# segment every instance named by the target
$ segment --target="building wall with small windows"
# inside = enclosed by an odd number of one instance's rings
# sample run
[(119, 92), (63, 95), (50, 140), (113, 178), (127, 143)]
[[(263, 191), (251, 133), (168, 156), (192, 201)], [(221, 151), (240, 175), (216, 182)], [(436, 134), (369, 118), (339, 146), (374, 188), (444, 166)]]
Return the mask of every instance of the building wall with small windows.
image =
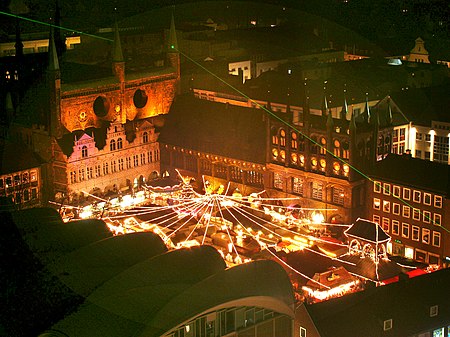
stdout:
[(20, 209), (39, 206), (42, 202), (42, 163), (40, 159), (20, 143), (1, 142), (0, 147), (0, 160), (2, 160), (2, 165), (0, 165), (0, 197), (8, 197), (16, 206), (16, 208)]
[[(450, 234), (447, 222), (450, 206), (444, 180), (440, 190), (432, 189), (432, 185), (420, 184), (420, 174), (433, 174), (431, 167), (427, 173), (416, 168), (417, 179), (414, 186), (408, 179), (402, 179), (391, 173), (400, 170), (410, 170), (405, 166), (393, 167), (390, 174), (382, 177), (378, 174), (374, 181), (368, 181), (368, 217), (381, 226), (391, 237), (391, 241), (388, 245), (388, 253), (428, 264), (449, 265), (450, 250), (449, 243)], [(405, 158), (402, 165), (411, 165), (414, 171), (414, 163), (405, 162)], [(435, 164), (445, 169), (447, 166)], [(408, 172), (403, 175), (408, 178)]]

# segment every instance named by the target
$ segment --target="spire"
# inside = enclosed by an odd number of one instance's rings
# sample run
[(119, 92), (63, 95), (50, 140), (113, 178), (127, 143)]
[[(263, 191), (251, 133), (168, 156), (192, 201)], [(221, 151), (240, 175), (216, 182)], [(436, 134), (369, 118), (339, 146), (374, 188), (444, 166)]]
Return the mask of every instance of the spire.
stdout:
[(364, 117), (366, 122), (369, 123), (371, 122), (371, 115), (368, 100), (368, 94), (366, 91), (366, 99), (365, 104)]
[(20, 59), (23, 55), (23, 45), (21, 37), (20, 21), (17, 17), (16, 19), (16, 28), (15, 26), (16, 32), (15, 30), (16, 36), (15, 49), (16, 57)]
[(54, 37), (54, 31), (52, 27), (50, 30), (49, 45), (48, 58), (49, 56), (48, 70), (51, 71), (58, 71), (60, 70), (59, 65), (58, 55), (56, 49)]
[(326, 87), (327, 81), (324, 81), (324, 94), (321, 108), (322, 112), (322, 116), (326, 116), (328, 112), (328, 105), (326, 91)]
[(176, 33), (174, 16), (172, 11), (170, 29), (169, 33), (168, 46), (168, 51), (171, 52), (178, 52), (178, 46)]
[(387, 103), (387, 123), (388, 125), (392, 125), (393, 121), (392, 109), (391, 104), (390, 96), (388, 96)]
[(120, 39), (118, 26), (117, 21), (115, 21), (114, 38), (113, 46), (113, 50), (112, 61), (115, 62), (124, 62), (124, 59), (122, 51)]
[(330, 110), (327, 116), (327, 118), (326, 125), (327, 129), (332, 129), (334, 125), (333, 119), (332, 117), (331, 110)]
[(346, 120), (346, 118), (348, 111), (348, 106), (346, 98), (346, 86), (344, 83), (344, 100), (341, 112), (341, 116), (340, 116), (342, 120)]
[(303, 124), (305, 128), (309, 128), (310, 107), (309, 106), (309, 99), (307, 87), (307, 80), (305, 77), (304, 87), (304, 91), (303, 93), (304, 97), (303, 116)]
[(60, 29), (61, 21), (60, 8), (58, 0), (55, 0), (55, 5), (54, 24), (56, 27), (54, 33), (55, 44), (58, 55), (60, 58), (65, 49), (65, 39), (61, 37), (61, 33)]
[(352, 110), (350, 122), (349, 126), (350, 134), (354, 134), (356, 131), (356, 124), (354, 112)]

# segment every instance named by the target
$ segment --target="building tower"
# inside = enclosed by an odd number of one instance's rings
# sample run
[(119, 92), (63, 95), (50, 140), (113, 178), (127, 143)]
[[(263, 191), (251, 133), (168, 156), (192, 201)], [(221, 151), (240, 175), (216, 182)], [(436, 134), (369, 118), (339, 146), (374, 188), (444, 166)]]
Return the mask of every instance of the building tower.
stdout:
[(61, 118), (61, 108), (60, 104), (61, 100), (61, 74), (59, 64), (58, 56), (55, 44), (54, 35), (54, 31), (52, 27), (50, 31), (49, 44), (47, 78), (49, 89), (49, 113), (46, 122), (48, 126), (50, 135), (59, 138), (62, 136)]
[(178, 43), (176, 33), (175, 22), (173, 13), (172, 11), (171, 20), (169, 34), (167, 42), (167, 60), (170, 66), (174, 68), (177, 75), (177, 82), (176, 93), (180, 95), (180, 58), (179, 54)]

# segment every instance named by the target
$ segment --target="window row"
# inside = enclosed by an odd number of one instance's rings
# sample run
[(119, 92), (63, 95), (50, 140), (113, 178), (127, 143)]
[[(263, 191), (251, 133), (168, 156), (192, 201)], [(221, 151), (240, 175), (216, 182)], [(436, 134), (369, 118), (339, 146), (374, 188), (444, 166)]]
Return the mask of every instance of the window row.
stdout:
[(401, 236), (401, 237), (426, 244), (431, 244), (432, 246), (439, 247), (441, 246), (441, 233), (437, 231), (432, 231), (426, 228), (422, 228), (418, 226), (403, 222), (401, 223), (396, 220), (391, 220), (390, 218), (384, 217), (381, 220), (379, 215), (373, 215), (373, 221), (379, 224), (383, 229), (387, 233), (391, 233), (392, 235)]
[[(396, 185), (392, 185), (388, 183), (382, 183), (378, 181), (374, 181), (373, 189), (375, 193), (382, 193), (386, 195), (393, 195), (394, 197), (401, 198), (408, 201), (411, 200), (417, 203), (422, 203), (425, 205), (431, 206), (433, 201), (433, 197), (431, 193), (423, 192), (416, 190), (412, 190), (408, 188), (403, 188), (403, 192), (401, 186)], [(434, 195), (434, 207), (442, 208), (442, 196), (438, 195)], [(390, 190), (392, 186), (392, 191)]]
[(10, 192), (6, 191), (0, 191), (0, 196), (5, 196), (12, 197), (14, 203), (18, 204), (25, 203), (36, 200), (38, 200), (38, 188), (25, 188), (18, 191), (14, 191)]
[(122, 171), (126, 169), (130, 169), (136, 167), (159, 161), (159, 150), (155, 150), (154, 152), (150, 151), (145, 153), (138, 154), (124, 158), (121, 158), (93, 166), (84, 167), (70, 172), (70, 182), (71, 184), (95, 178), (113, 173)]
[(429, 211), (423, 211), (417, 208), (412, 207), (405, 205), (401, 205), (397, 203), (392, 203), (392, 210), (391, 207), (391, 202), (386, 200), (381, 200), (377, 198), (373, 198), (373, 209), (377, 210), (381, 210), (386, 213), (391, 213), (395, 215), (401, 215), (405, 218), (412, 218), (413, 220), (422, 221), (425, 223), (432, 223), (435, 225), (440, 226), (442, 222), (442, 215), (439, 213), (433, 213), (433, 214)]
[(6, 176), (0, 177), (0, 189), (9, 188), (14, 186), (18, 186), (32, 182), (37, 182), (37, 171), (31, 171), (29, 172), (24, 172), (15, 174), (10, 176)]

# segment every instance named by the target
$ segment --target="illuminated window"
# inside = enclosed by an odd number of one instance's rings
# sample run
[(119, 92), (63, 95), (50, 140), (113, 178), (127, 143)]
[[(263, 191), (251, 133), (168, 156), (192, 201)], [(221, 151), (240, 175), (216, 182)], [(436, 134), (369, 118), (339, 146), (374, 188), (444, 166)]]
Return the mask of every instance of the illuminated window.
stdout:
[(393, 208), (392, 213), (395, 215), (400, 215), (400, 204), (396, 203), (393, 203)]
[(96, 177), (100, 177), (101, 175), (101, 169), (100, 165), (96, 165), (95, 167), (95, 171)]
[(411, 194), (411, 190), (407, 188), (404, 188), (403, 191), (403, 199), (408, 200), (410, 200)]
[(131, 157), (126, 157), (126, 168), (129, 169), (131, 168)]
[(420, 203), (421, 201), (421, 192), (419, 191), (414, 190), (413, 193), (413, 201), (417, 203)]
[(276, 173), (275, 171), (274, 176), (274, 180), (273, 185), (274, 183), (274, 188), (282, 190), (284, 184), (283, 177), (280, 173)]
[(428, 211), (423, 211), (423, 222), (428, 223), (432, 222), (431, 221), (431, 213)]
[(327, 143), (326, 138), (322, 137), (320, 139), (320, 154), (326, 154), (326, 145)]
[(159, 161), (160, 157), (160, 153), (159, 149), (156, 149), (154, 152), (155, 160), (156, 162)]
[(89, 180), (93, 178), (93, 167), (88, 167), (86, 171), (87, 180)]
[(123, 143), (122, 138), (118, 138), (117, 141), (117, 149), (122, 149), (123, 147)]
[(378, 181), (374, 181), (373, 190), (376, 193), (380, 193), (381, 191), (381, 183)]
[(107, 175), (109, 172), (109, 165), (106, 161), (104, 164), (103, 162), (103, 175)]
[(304, 166), (305, 161), (305, 157), (302, 155), (299, 156), (301, 166)]
[(271, 134), (272, 132), (272, 144), (274, 145), (278, 145), (279, 141), (278, 136), (276, 129), (272, 129)]
[(335, 174), (338, 174), (340, 170), (340, 164), (338, 162), (334, 162), (333, 165), (333, 170)]
[(277, 159), (278, 155), (278, 149), (274, 148), (272, 150), (272, 155), (273, 159)]
[(383, 194), (388, 195), (390, 195), (390, 191), (391, 185), (387, 183), (384, 183), (383, 186)]
[(393, 326), (393, 322), (392, 319), (389, 319), (384, 321), (383, 326), (384, 331), (391, 330)]
[(148, 143), (149, 139), (148, 134), (148, 132), (144, 132), (143, 135), (143, 143)]
[(284, 150), (281, 150), (280, 153), (280, 157), (283, 162), (284, 162), (286, 158), (286, 154)]
[(112, 160), (114, 161), (111, 161), (111, 172), (113, 173), (117, 171), (117, 164), (116, 160)]
[(280, 132), (280, 146), (281, 146), (285, 147), (286, 145), (286, 133), (284, 129), (281, 129)]
[(402, 237), (407, 238), (409, 238), (409, 231), (410, 225), (407, 223), (402, 223)]
[(300, 337), (305, 337), (308, 335), (306, 334), (307, 332), (306, 328), (302, 327), (300, 327)]
[(383, 200), (383, 212), (385, 212), (389, 213), (390, 211), (390, 202), (385, 200)]
[(440, 247), (441, 239), (441, 233), (436, 231), (433, 231), (433, 234), (432, 245), (436, 247)]
[(311, 183), (311, 197), (314, 199), (318, 200), (322, 200), (323, 191), (323, 187), (322, 183), (314, 181), (314, 182)]
[(421, 218), (420, 210), (416, 208), (413, 208), (413, 219), (416, 220), (420, 220)]
[(298, 146), (297, 133), (293, 132), (291, 134), (291, 148), (295, 150), (299, 147)]
[(110, 151), (112, 151), (116, 150), (116, 142), (114, 139), (110, 141)]
[(148, 159), (148, 163), (152, 163), (153, 161), (153, 156), (152, 151), (149, 151), (147, 154)]
[(294, 164), (298, 164), (298, 157), (296, 153), (292, 153), (291, 156), (291, 163)]
[(419, 241), (419, 237), (420, 229), (418, 226), (414, 226), (413, 224), (412, 229), (412, 240), (417, 241)]
[(399, 235), (400, 232), (399, 221), (396, 220), (392, 220), (392, 234), (397, 235)]
[(83, 158), (89, 157), (88, 156), (88, 150), (87, 146), (83, 146), (81, 151), (82, 157)]
[(430, 193), (424, 193), (424, 199), (423, 201), (425, 205), (431, 205), (432, 200), (431, 195)]
[(402, 213), (403, 217), (410, 218), (410, 207), (408, 206), (403, 205), (403, 211)]
[(339, 205), (343, 205), (344, 203), (344, 198), (345, 194), (344, 193), (344, 189), (336, 187), (333, 187), (332, 190), (332, 202)]
[(395, 185), (393, 187), (393, 195), (396, 197), (400, 197), (400, 187)]
[(442, 196), (435, 195), (434, 200), (434, 207), (441, 208), (442, 208)]
[(141, 165), (145, 165), (146, 163), (146, 157), (145, 153), (141, 153), (140, 156)]
[(320, 165), (323, 170), (326, 166), (326, 160), (324, 159), (320, 159)]
[(422, 231), (422, 242), (426, 244), (429, 244), (430, 242), (430, 230), (425, 228), (423, 228)]
[(304, 181), (302, 178), (294, 177), (292, 179), (292, 192), (299, 195), (303, 195), (303, 187)]
[(389, 231), (390, 223), (390, 219), (385, 217), (383, 217), (382, 222), (382, 227), (384, 231), (388, 233)]
[(70, 172), (70, 182), (73, 183), (71, 184), (76, 183), (76, 178), (77, 180), (76, 176), (76, 172), (75, 171), (71, 171), (73, 172)]
[(343, 165), (344, 174), (347, 176), (348, 174), (350, 169), (348, 165), (346, 164)]
[(373, 215), (373, 222), (378, 223), (376, 224), (380, 224), (380, 216), (378, 215)]
[(373, 208), (377, 210), (381, 210), (380, 209), (381, 202), (380, 199), (376, 198), (374, 198), (374, 201)]
[(434, 225), (440, 226), (441, 224), (441, 214), (435, 213), (433, 215), (433, 221)]
[(134, 167), (140, 166), (139, 165), (139, 156), (137, 155), (133, 155), (133, 157)]

